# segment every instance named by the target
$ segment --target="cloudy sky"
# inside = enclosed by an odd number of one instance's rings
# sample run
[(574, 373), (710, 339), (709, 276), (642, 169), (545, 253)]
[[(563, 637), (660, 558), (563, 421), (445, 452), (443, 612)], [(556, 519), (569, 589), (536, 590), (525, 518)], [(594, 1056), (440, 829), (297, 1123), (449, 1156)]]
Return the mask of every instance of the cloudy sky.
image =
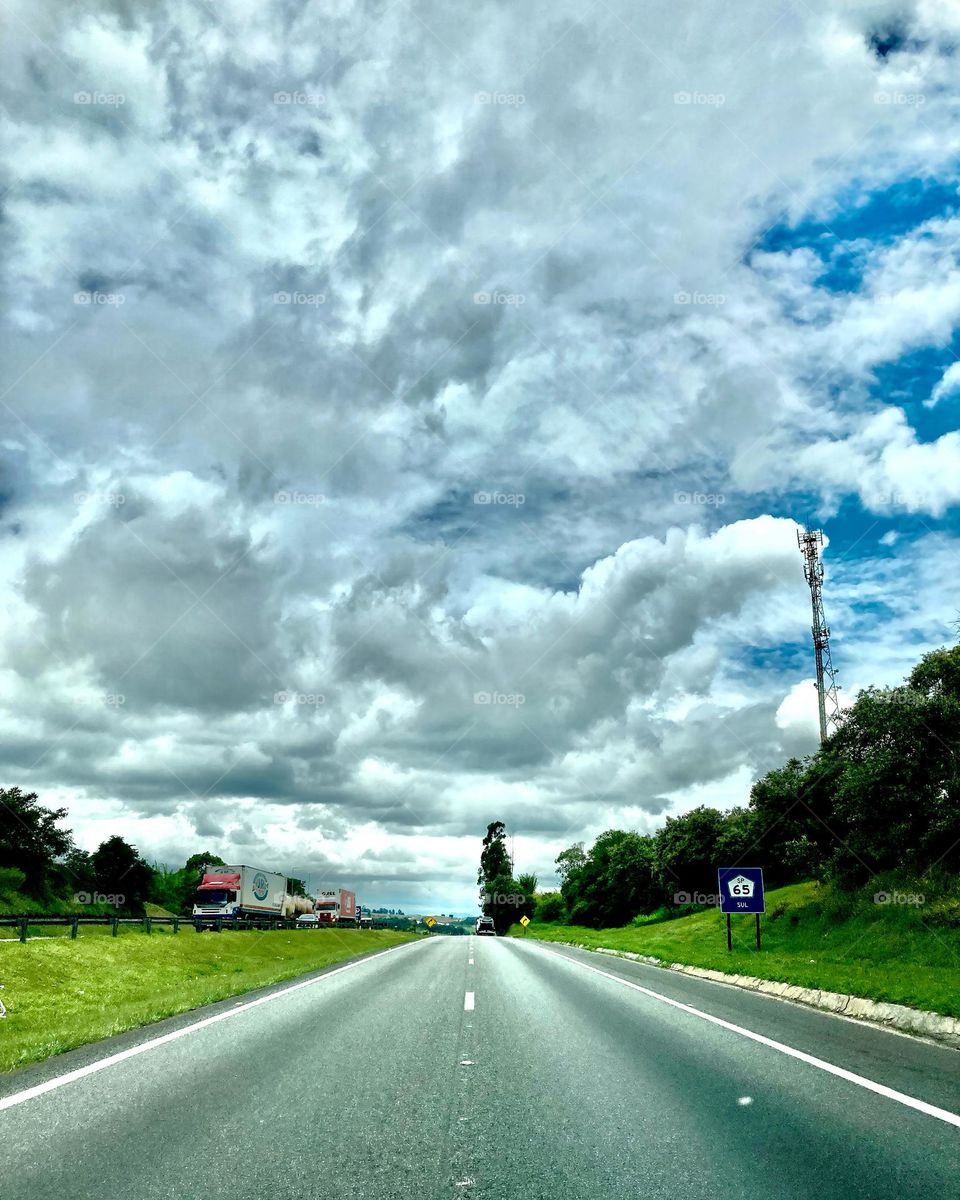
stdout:
[(69, 823), (86, 848), (119, 831), (151, 859), (178, 865), (195, 850), (357, 888), (364, 902), (470, 909), (480, 836), (499, 817), (515, 832), (517, 865), (549, 882), (557, 850), (613, 826), (653, 830), (673, 811), (745, 802), (753, 777), (817, 744), (808, 594), (796, 542), (797, 525), (824, 527), (828, 617), (843, 691), (898, 681), (922, 652), (953, 639), (960, 546), (960, 212), (958, 206), (960, 7), (956, 0), (817, 0), (465, 3), (454, 0), (153, 0), (124, 3), (10, 1), (1, 80), (9, 122), (4, 178), (4, 374), (0, 434), (0, 775), (69, 809)]

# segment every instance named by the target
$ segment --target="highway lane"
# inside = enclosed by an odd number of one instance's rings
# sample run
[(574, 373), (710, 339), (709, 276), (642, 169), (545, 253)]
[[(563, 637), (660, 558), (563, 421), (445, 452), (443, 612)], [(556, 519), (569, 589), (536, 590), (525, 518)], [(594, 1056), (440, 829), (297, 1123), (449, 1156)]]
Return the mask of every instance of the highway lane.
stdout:
[[(960, 1128), (933, 1113), (960, 1112), (960, 1054), (739, 991), (627, 962), (536, 943), (501, 939), (436, 937), (333, 971), (295, 989), (281, 987), (256, 1006), (215, 1006), (237, 1014), (194, 1029), (194, 1015), (3, 1080), (0, 1098), (0, 1193), (10, 1200), (130, 1198), (356, 1200), (463, 1197), (471, 1200), (579, 1200), (743, 1198), (770, 1200), (944, 1200), (960, 1193)], [(19, 1103), (16, 1094), (79, 1062), (81, 1069), (171, 1029), (191, 1031)], [(740, 1029), (810, 1055), (894, 1093), (884, 1096), (748, 1037)], [(895, 1097), (910, 1095), (932, 1111), (918, 1111)]]

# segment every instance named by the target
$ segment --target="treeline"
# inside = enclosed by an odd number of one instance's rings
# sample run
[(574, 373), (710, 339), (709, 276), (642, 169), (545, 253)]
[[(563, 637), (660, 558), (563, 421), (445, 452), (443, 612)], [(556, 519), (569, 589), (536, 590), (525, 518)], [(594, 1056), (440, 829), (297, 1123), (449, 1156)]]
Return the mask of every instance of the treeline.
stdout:
[(537, 896), (535, 919), (600, 927), (622, 925), (639, 916), (692, 903), (706, 903), (717, 892), (717, 866), (751, 865), (764, 867), (767, 887), (813, 878), (831, 882), (841, 891), (853, 891), (880, 874), (914, 879), (955, 876), (960, 868), (960, 646), (927, 653), (900, 688), (865, 690), (845, 713), (839, 727), (815, 754), (771, 771), (753, 784), (748, 805), (724, 812), (704, 806), (671, 819), (654, 835), (612, 829), (602, 834), (587, 852), (581, 842), (561, 852), (556, 861), (562, 882), (560, 892)]
[[(189, 914), (205, 863), (226, 865), (221, 857), (208, 851), (192, 855), (180, 870), (172, 870), (145, 862), (136, 848), (117, 835), (106, 840), (91, 854), (77, 847), (70, 832), (59, 827), (68, 810), (44, 808), (35, 793), (25, 793), (18, 787), (0, 790), (0, 910), (50, 912), (74, 910), (142, 915), (148, 902), (178, 915)], [(294, 895), (305, 895), (303, 880), (287, 879), (287, 891)]]

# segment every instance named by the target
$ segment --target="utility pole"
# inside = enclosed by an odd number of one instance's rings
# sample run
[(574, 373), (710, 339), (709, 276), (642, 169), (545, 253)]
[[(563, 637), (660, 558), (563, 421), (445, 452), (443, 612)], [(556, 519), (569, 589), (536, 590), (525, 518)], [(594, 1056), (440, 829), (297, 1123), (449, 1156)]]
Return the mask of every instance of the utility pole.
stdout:
[(828, 724), (836, 728), (840, 715), (836, 674), (833, 666), (829, 640), (830, 631), (826, 624), (822, 595), (824, 572), (819, 550), (823, 542), (822, 530), (805, 530), (797, 533), (798, 545), (804, 557), (804, 575), (811, 591), (812, 623), (812, 632), (816, 664), (816, 686), (818, 694), (819, 725), (821, 744), (828, 737)]

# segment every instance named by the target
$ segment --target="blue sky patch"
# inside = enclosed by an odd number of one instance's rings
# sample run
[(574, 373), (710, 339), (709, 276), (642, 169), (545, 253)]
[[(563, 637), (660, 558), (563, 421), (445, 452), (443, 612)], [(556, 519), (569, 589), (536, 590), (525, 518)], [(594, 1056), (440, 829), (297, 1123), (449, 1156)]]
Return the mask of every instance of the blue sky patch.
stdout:
[(777, 224), (767, 231), (754, 249), (761, 252), (774, 253), (809, 248), (825, 262), (824, 272), (815, 280), (819, 286), (832, 293), (855, 292), (860, 288), (867, 253), (879, 245), (889, 244), (930, 219), (952, 215), (960, 204), (957, 181), (910, 178), (873, 193), (865, 193), (860, 185), (854, 185), (838, 198), (836, 211), (826, 220), (808, 219), (795, 226), (784, 223)]

